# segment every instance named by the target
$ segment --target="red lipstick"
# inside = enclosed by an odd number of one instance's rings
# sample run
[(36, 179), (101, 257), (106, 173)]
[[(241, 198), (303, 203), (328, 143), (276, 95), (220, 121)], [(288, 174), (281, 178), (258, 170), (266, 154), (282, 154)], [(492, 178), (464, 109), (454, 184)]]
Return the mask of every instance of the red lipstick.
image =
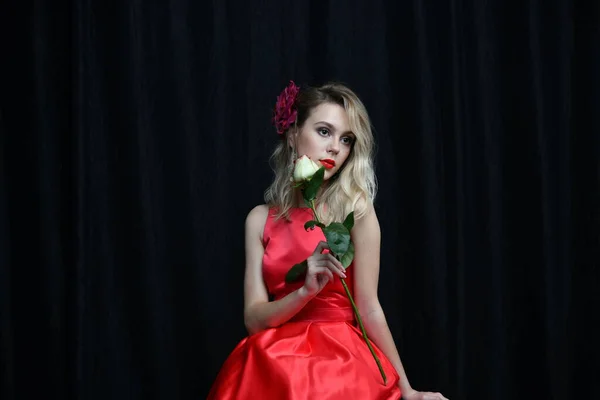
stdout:
[(320, 161), (323, 166), (327, 169), (332, 169), (334, 166), (335, 168), (335, 161), (331, 159), (321, 159)]

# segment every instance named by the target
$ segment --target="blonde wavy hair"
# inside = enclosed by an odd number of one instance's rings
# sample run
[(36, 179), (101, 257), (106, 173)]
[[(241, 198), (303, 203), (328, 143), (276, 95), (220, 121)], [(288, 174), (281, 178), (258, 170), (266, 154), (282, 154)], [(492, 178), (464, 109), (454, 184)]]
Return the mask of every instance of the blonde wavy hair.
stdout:
[(364, 104), (352, 90), (340, 83), (329, 83), (319, 87), (302, 87), (294, 104), (297, 111), (296, 121), (283, 135), (270, 158), (271, 165), (275, 173), (274, 180), (264, 193), (265, 202), (276, 210), (276, 218), (289, 218), (289, 211), (296, 206), (298, 188), (294, 189), (290, 180), (293, 166), (293, 150), (288, 144), (288, 136), (301, 129), (313, 110), (321, 104), (330, 103), (342, 106), (347, 112), (350, 128), (355, 137), (350, 153), (342, 168), (324, 184), (322, 193), (316, 199), (318, 216), (325, 224), (342, 221), (352, 210), (356, 221), (365, 215), (376, 196), (377, 186), (374, 168), (374, 139), (368, 114)]

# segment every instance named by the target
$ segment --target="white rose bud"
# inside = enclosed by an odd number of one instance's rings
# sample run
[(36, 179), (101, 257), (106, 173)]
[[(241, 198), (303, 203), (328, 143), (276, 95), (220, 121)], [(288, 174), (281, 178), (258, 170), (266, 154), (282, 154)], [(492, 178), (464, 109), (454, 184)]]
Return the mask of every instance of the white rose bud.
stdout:
[(320, 167), (317, 164), (305, 155), (296, 160), (294, 168), (293, 177), (295, 182), (300, 182), (310, 180)]

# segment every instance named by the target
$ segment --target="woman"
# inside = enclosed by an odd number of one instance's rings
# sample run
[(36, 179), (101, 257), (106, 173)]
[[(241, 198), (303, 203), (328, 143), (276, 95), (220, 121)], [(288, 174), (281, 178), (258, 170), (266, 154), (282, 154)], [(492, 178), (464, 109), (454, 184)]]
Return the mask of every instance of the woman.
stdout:
[[(346, 399), (369, 400), (379, 399), (446, 400), (441, 394), (415, 391), (409, 384), (377, 295), (379, 272), (380, 230), (373, 204), (376, 189), (372, 155), (373, 137), (367, 112), (359, 98), (346, 86), (331, 83), (317, 88), (299, 88), (291, 82), (277, 100), (274, 122), (281, 139), (272, 157), (275, 163), (275, 178), (265, 195), (266, 204), (255, 207), (247, 216), (245, 227), (246, 265), (245, 276), (245, 323), (250, 335), (239, 343), (225, 362), (209, 394), (209, 399)], [(347, 270), (330, 254), (321, 229), (305, 230), (303, 225), (313, 218), (312, 210), (305, 205), (301, 194), (292, 181), (294, 165), (299, 156), (306, 156), (325, 167), (324, 182), (318, 193), (316, 209), (322, 223), (341, 222), (352, 210), (356, 221), (351, 233), (356, 255)], [(344, 278), (350, 289), (367, 333), (387, 378), (386, 383), (356, 323), (352, 307), (339, 278)], [(290, 268), (303, 260), (307, 261), (306, 274), (300, 282), (286, 283), (285, 277)]]

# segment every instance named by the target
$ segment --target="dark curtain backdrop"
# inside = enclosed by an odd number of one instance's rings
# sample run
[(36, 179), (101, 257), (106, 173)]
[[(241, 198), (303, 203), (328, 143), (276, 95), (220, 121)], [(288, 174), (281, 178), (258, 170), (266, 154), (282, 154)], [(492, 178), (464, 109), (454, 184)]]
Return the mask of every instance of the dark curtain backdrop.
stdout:
[(4, 400), (43, 398), (78, 399), (204, 399), (224, 359), (246, 333), (243, 324), (243, 226), (246, 213), (259, 202), (272, 174), (267, 159), (278, 138), (269, 122), (275, 98), (291, 78), (301, 84), (338, 80), (347, 83), (363, 98), (372, 118), (378, 144), (377, 167), (380, 189), (376, 205), (382, 231), (380, 298), (413, 387), (442, 392), (451, 399), (553, 399), (600, 398), (599, 298), (600, 268), (600, 38), (598, 1), (535, 0), (347, 1), (121, 1), (82, 0), (78, 1), (5, 1), (0, 8), (2, 55), (0, 85), (0, 398)]

